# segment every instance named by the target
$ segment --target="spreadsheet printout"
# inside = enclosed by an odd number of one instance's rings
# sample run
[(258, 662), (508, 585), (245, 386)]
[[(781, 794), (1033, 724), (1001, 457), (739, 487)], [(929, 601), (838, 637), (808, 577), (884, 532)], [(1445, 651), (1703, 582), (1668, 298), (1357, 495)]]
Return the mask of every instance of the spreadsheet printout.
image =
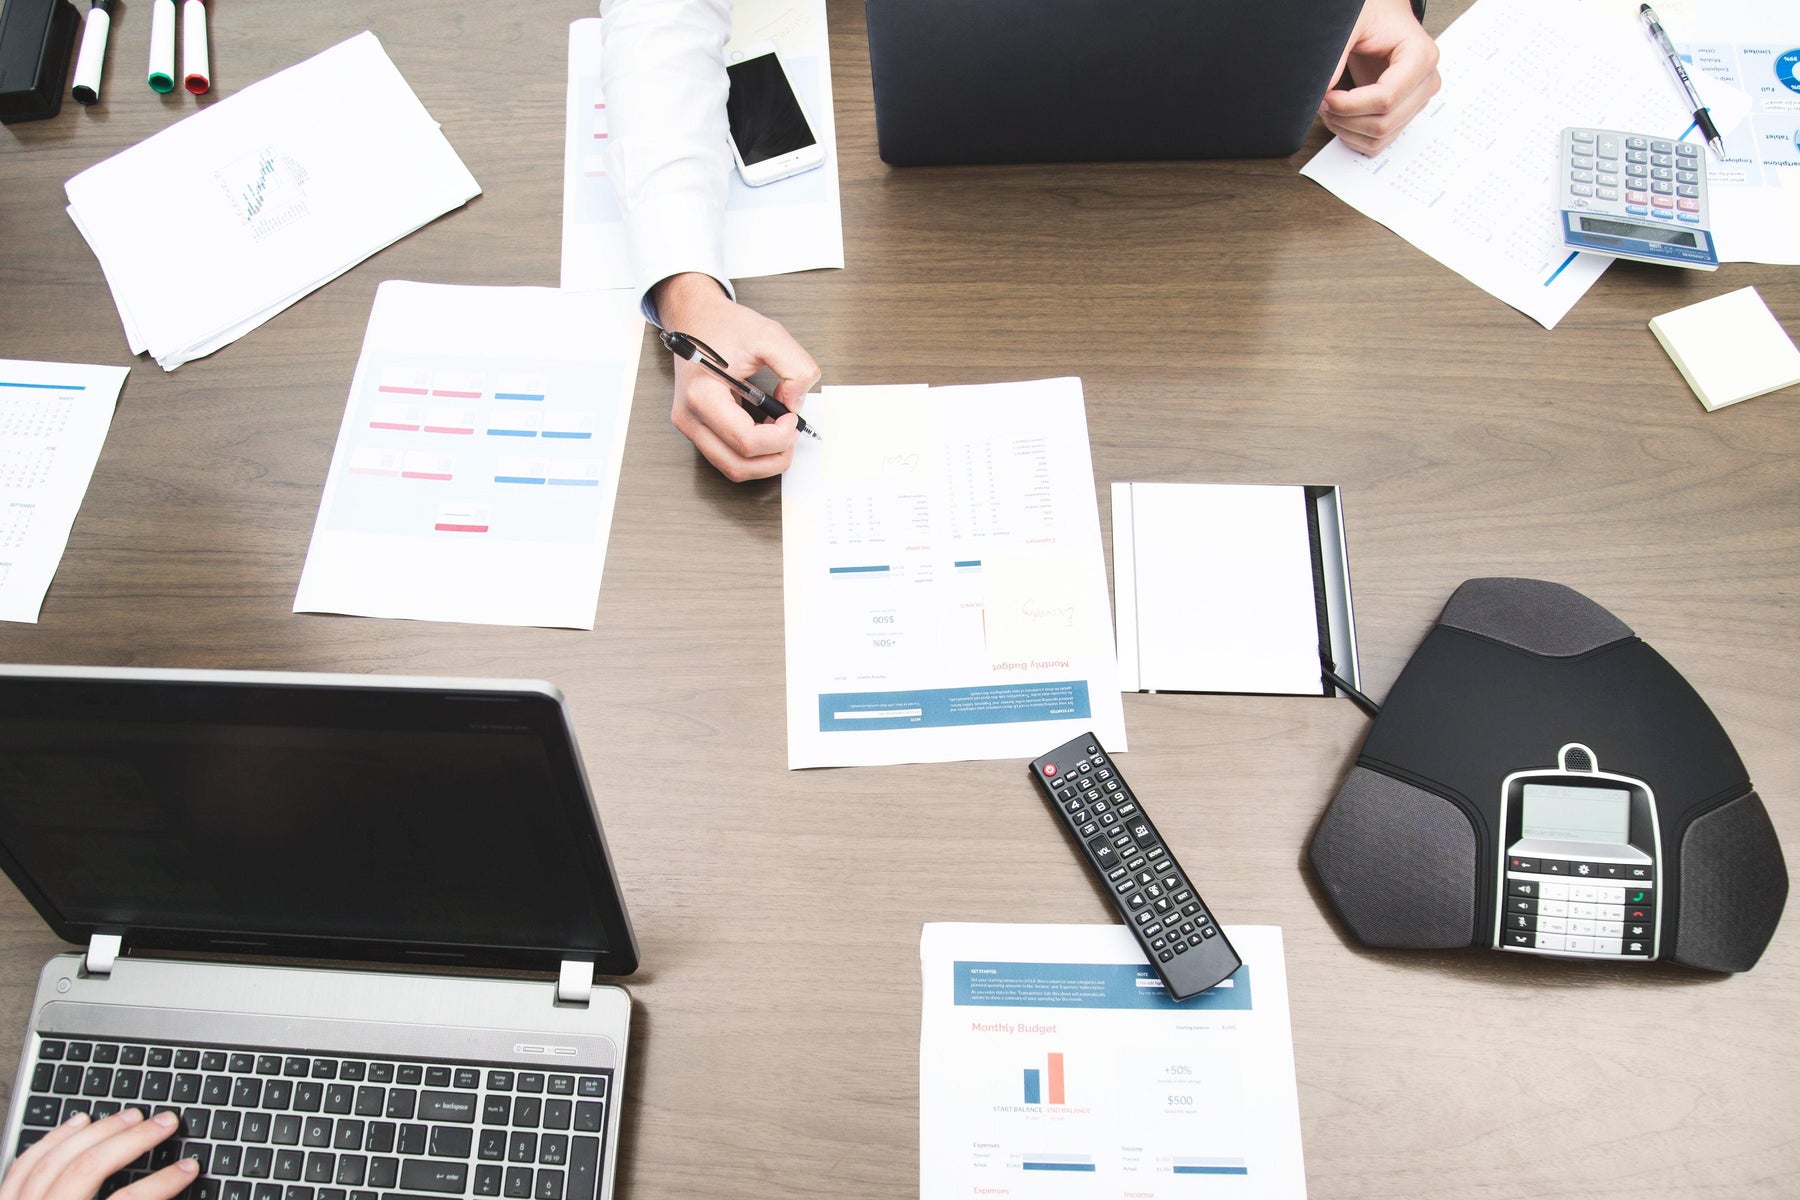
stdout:
[(0, 359), (0, 620), (36, 623), (45, 596), (65, 550), (72, 526), (89, 484), (114, 413), (128, 368)]
[[(732, 5), (732, 35), (725, 52), (762, 42), (776, 44), (810, 124), (826, 155), (823, 166), (759, 187), (749, 187), (734, 171), (728, 178), (724, 222), (725, 271), (734, 279), (844, 266), (842, 221), (824, 0), (742, 0)], [(606, 171), (605, 148), (612, 132), (601, 78), (602, 19), (584, 18), (571, 23), (566, 96), (561, 286), (578, 291), (635, 287), (622, 214)]]
[(807, 402), (805, 414), (824, 440), (802, 439), (782, 488), (790, 768), (1033, 757), (1059, 742), (1092, 731), (1113, 752), (1127, 749), (1081, 381), (1066, 379), (976, 386), (827, 388)]

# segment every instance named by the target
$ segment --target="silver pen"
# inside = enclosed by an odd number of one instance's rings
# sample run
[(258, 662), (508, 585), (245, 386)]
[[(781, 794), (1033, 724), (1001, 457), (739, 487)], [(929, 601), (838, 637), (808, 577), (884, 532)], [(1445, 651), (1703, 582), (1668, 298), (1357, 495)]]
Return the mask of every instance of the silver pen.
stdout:
[(1650, 5), (1646, 3), (1640, 5), (1639, 15), (1651, 35), (1658, 44), (1687, 100), (1695, 123), (1702, 133), (1707, 145), (1723, 160), (1724, 154), (1722, 138), (1712, 120), (1709, 111), (1703, 104), (1680, 58)]

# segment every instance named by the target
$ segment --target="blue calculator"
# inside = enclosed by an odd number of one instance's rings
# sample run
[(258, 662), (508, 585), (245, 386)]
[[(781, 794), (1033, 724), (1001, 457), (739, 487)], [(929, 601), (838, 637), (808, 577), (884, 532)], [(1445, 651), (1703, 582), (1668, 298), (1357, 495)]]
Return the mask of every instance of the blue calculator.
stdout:
[(1711, 271), (1720, 264), (1710, 228), (1704, 149), (1701, 145), (1597, 128), (1571, 127), (1561, 131), (1559, 194), (1564, 243), (1571, 248), (1639, 261)]

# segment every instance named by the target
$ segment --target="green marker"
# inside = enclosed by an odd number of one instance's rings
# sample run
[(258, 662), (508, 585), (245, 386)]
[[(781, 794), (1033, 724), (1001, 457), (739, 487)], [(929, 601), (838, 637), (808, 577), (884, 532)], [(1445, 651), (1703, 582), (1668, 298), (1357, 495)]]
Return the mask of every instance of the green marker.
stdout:
[(153, 0), (151, 35), (147, 83), (157, 93), (168, 93), (174, 90), (176, 12), (174, 0)]

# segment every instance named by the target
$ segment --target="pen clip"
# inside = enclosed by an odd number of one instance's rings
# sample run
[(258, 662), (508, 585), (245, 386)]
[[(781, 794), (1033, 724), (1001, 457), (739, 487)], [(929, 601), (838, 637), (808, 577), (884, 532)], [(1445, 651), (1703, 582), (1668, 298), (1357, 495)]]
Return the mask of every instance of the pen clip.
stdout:
[(659, 332), (659, 338), (668, 350), (679, 358), (696, 362), (708, 362), (719, 368), (729, 368), (729, 363), (706, 343), (694, 336), (680, 332), (664, 330)]

